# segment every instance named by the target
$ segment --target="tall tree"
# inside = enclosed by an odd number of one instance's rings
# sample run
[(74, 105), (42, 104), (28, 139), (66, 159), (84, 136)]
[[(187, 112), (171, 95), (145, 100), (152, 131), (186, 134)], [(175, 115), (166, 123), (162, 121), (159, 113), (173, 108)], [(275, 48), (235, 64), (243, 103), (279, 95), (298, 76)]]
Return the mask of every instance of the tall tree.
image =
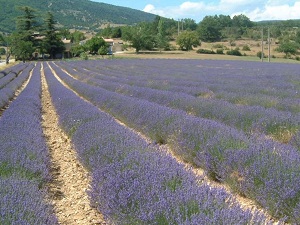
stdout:
[(26, 7), (19, 7), (19, 8), (23, 13), (23, 15), (18, 17), (16, 21), (16, 25), (17, 29), (15, 33), (12, 36), (12, 46), (11, 50), (14, 55), (15, 53), (16, 59), (21, 59), (24, 61), (31, 58), (33, 53), (35, 49), (34, 49), (36, 45), (36, 41), (34, 37), (34, 32), (38, 30), (38, 25), (36, 20), (35, 11), (35, 10), (29, 7), (25, 6)]
[(164, 21), (163, 17), (162, 19), (161, 17), (158, 23), (158, 27), (157, 28), (158, 32), (156, 36), (157, 48), (158, 46), (159, 50), (161, 50), (167, 47), (168, 45), (168, 40), (166, 34), (166, 29)]
[(108, 45), (107, 44), (102, 37), (94, 36), (96, 37), (94, 37), (86, 42), (85, 46), (88, 51), (92, 54), (97, 54), (99, 50), (102, 46), (106, 46), (104, 47), (108, 48)]
[(249, 28), (250, 28), (254, 26), (253, 22), (246, 16), (242, 14), (238, 15), (235, 15), (232, 19), (232, 26), (238, 28), (238, 33), (240, 36), (244, 34), (248, 27)]
[(181, 50), (183, 50), (188, 51), (193, 49), (193, 47), (197, 47), (197, 46), (201, 45), (198, 34), (194, 31), (183, 31), (178, 37), (176, 41), (176, 42), (179, 46)]
[(218, 41), (221, 39), (221, 28), (219, 23), (216, 17), (210, 16), (206, 16), (199, 24), (197, 31), (198, 31), (200, 38), (203, 41), (211, 42)]
[(155, 42), (155, 37), (151, 32), (151, 28), (149, 24), (143, 23), (139, 24), (139, 25), (132, 27), (123, 28), (122, 37), (125, 41), (129, 41), (130, 42), (132, 47), (136, 49), (136, 53), (140, 53), (138, 52), (143, 49), (149, 50), (153, 50)]
[(35, 14), (36, 12), (36, 10), (26, 6), (22, 7), (17, 8), (22, 11), (24, 15), (17, 17), (16, 23), (17, 33), (19, 33), (21, 36), (22, 40), (26, 41), (30, 41), (34, 42), (34, 38), (33, 36), (34, 32), (38, 30), (38, 24), (36, 18), (37, 18)]
[(297, 52), (299, 48), (299, 44), (298, 44), (295, 42), (293, 42), (289, 40), (284, 40), (286, 41), (281, 42), (279, 47), (277, 49), (278, 52), (282, 52), (286, 54), (286, 57), (290, 56), (288, 55), (290, 54), (295, 55)]
[(59, 54), (63, 52), (64, 48), (64, 44), (58, 35), (57, 30), (55, 26), (56, 22), (52, 13), (48, 12), (45, 21), (45, 32), (44, 30), (45, 37), (43, 41), (43, 48), (50, 54), (50, 58), (55, 58), (56, 54)]
[(185, 20), (184, 18), (182, 22), (183, 24), (183, 28), (184, 30), (188, 30), (195, 31), (197, 28), (197, 22), (196, 24), (195, 20), (189, 18), (185, 18)]

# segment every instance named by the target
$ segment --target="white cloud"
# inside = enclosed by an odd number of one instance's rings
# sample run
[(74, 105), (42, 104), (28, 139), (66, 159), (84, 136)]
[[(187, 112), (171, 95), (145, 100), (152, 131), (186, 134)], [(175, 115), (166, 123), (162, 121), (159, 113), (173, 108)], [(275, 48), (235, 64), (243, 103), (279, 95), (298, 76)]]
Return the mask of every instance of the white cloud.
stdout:
[(149, 4), (145, 6), (143, 10), (145, 12), (146, 12), (158, 15), (165, 17), (169, 17), (169, 15), (165, 13), (165, 11), (163, 9), (159, 10), (161, 9), (156, 9), (156, 7), (154, 5), (150, 4)]
[(192, 18), (198, 22), (202, 20), (206, 15), (217, 15), (221, 14), (234, 16), (235, 15), (243, 14), (250, 18), (252, 21), (267, 20), (273, 20), (300, 19), (300, 1), (291, 0), (287, 0), (283, 2), (282, 0), (267, 0), (269, 1), (261, 0), (221, 0), (217, 2), (213, 1), (208, 3), (203, 0), (201, 1), (186, 1), (181, 4), (176, 6), (162, 7), (156, 7), (151, 4), (146, 5), (143, 11), (167, 17), (176, 19), (185, 18)]
[(154, 11), (155, 10), (155, 6), (151, 4), (149, 4), (145, 6), (143, 10), (144, 12), (148, 12), (149, 13)]
[(179, 9), (183, 11), (189, 11), (200, 10), (205, 9), (206, 6), (205, 5), (203, 2), (191, 2), (187, 1), (189, 2), (185, 2), (180, 5)]
[(246, 11), (240, 12), (248, 16), (252, 21), (269, 20), (278, 20), (295, 19), (299, 19), (300, 17), (299, 13), (300, 11), (300, 1), (296, 2), (292, 5), (284, 4), (278, 5), (278, 3), (276, 4), (265, 5), (263, 8), (257, 8), (251, 11)]

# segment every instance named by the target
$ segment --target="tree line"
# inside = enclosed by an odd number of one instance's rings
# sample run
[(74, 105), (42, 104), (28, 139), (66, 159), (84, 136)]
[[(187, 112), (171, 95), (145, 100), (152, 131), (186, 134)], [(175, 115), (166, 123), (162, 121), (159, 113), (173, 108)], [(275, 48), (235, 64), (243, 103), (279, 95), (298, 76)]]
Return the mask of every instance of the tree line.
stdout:
[[(135, 48), (137, 53), (142, 50), (172, 50), (173, 46), (170, 45), (170, 41), (175, 41), (181, 50), (189, 51), (194, 47), (201, 45), (201, 42), (213, 42), (225, 40), (231, 43), (240, 38), (247, 38), (255, 40), (261, 40), (263, 30), (266, 35), (268, 29), (269, 29), (271, 39), (281, 43), (277, 50), (280, 52), (284, 52), (287, 54), (295, 54), (299, 48), (300, 40), (300, 30), (298, 26), (300, 27), (300, 21), (296, 20), (260, 22), (253, 22), (246, 16), (242, 14), (231, 17), (226, 15), (205, 16), (201, 22), (197, 23), (192, 19), (186, 18), (178, 21), (157, 16), (153, 22), (146, 22), (140, 23), (134, 26), (116, 27), (109, 27), (102, 29), (99, 33), (99, 35), (112, 38), (119, 38), (129, 42), (131, 47)], [(267, 43), (267, 34), (264, 39)]]
[[(76, 56), (76, 51), (79, 47), (84, 52), (88, 52), (91, 54), (99, 54), (103, 55), (107, 54), (107, 50), (108, 46), (104, 39), (99, 37), (94, 37), (83, 44), (79, 43), (86, 39), (84, 33), (77, 31), (71, 33), (68, 29), (58, 29), (56, 20), (51, 12), (47, 13), (44, 18), (38, 18), (36, 10), (26, 6), (18, 8), (22, 11), (22, 15), (16, 18), (16, 31), (9, 36), (0, 34), (0, 45), (8, 47), (10, 51), (8, 55), (13, 54), (16, 60), (21, 60), (23, 61), (37, 58), (38, 57), (54, 59), (57, 58), (62, 58), (64, 54), (65, 46), (63, 39), (70, 40), (73, 45), (71, 53)], [(7, 53), (4, 48), (0, 53), (4, 54)]]
[[(178, 47), (173, 46), (171, 41), (175, 42), (180, 50), (187, 51), (191, 50), (195, 47), (200, 46), (202, 42), (213, 42), (225, 40), (231, 43), (240, 38), (249, 38), (255, 40), (261, 40), (262, 29), (267, 34), (267, 27), (270, 33), (270, 37), (280, 43), (280, 45), (277, 50), (286, 54), (296, 54), (299, 48), (300, 42), (300, 30), (296, 26), (298, 21), (266, 22), (253, 22), (246, 16), (242, 14), (231, 17), (225, 15), (205, 16), (201, 22), (197, 23), (193, 19), (187, 18), (180, 20), (169, 19), (158, 16), (151, 22), (142, 22), (135, 25), (129, 26), (112, 27), (108, 25), (88, 41), (83, 33), (79, 31), (71, 32), (66, 29), (57, 29), (56, 23), (52, 14), (48, 12), (41, 25), (38, 21), (35, 15), (35, 10), (28, 7), (22, 7), (23, 15), (17, 18), (17, 30), (10, 36), (12, 53), (16, 55), (16, 58), (28, 59), (35, 50), (42, 54), (48, 54), (50, 58), (54, 58), (63, 51), (64, 47), (62, 40), (64, 38), (71, 40), (72, 44), (71, 52), (73, 56), (82, 56), (86, 57), (87, 54), (93, 54), (106, 55), (108, 46), (102, 38), (120, 38), (130, 45), (124, 44), (122, 48), (133, 47), (137, 53), (143, 50), (172, 50)], [(33, 35), (37, 30), (44, 39), (39, 39)], [(266, 34), (264, 41), (268, 42)]]

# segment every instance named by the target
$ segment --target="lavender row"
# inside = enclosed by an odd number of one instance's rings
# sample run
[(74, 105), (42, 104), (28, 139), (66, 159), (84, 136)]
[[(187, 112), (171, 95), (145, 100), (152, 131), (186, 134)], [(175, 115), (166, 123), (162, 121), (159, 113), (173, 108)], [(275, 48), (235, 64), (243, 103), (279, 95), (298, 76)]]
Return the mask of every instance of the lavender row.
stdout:
[(21, 86), (29, 76), (30, 75), (30, 71), (33, 69), (34, 65), (32, 64), (30, 64), (21, 72), (20, 73), (17, 77), (7, 84), (4, 88), (0, 89), (0, 108), (2, 108), (6, 105), (7, 105), (10, 100), (11, 99), (13, 98), (17, 89), (21, 87)]
[(221, 223), (228, 224), (253, 224), (272, 223), (257, 212), (243, 211), (238, 205), (233, 196), (229, 195), (222, 189), (215, 189), (199, 183), (200, 178), (195, 176), (190, 170), (186, 170), (183, 165), (178, 164), (170, 155), (158, 150), (155, 145), (150, 145), (129, 130), (115, 122), (110, 116), (100, 111), (94, 106), (82, 100), (69, 90), (64, 87), (54, 78), (49, 69), (44, 69), (53, 102), (59, 115), (59, 121), (64, 130), (69, 134), (81, 160), (91, 172), (93, 179), (89, 193), (93, 204), (103, 213), (107, 221), (112, 224), (217, 224)]
[(255, 133), (261, 133), (272, 136), (275, 139), (284, 143), (288, 143), (294, 134), (299, 130), (300, 122), (300, 114), (295, 115), (288, 112), (281, 112), (274, 109), (266, 109), (262, 107), (240, 106), (223, 101), (218, 100), (197, 98), (183, 93), (176, 93), (168, 91), (156, 90), (149, 88), (133, 86), (116, 82), (112, 82), (91, 78), (90, 75), (81, 74), (65, 66), (65, 68), (77, 78), (89, 84), (99, 86), (108, 90), (134, 97), (140, 98), (176, 109), (180, 109), (185, 111), (190, 114), (209, 119), (216, 120), (244, 131), (250, 134)]
[[(277, 64), (267, 65), (254, 62), (242, 62), (214, 61), (184, 60), (127, 60), (119, 61), (117, 65), (110, 65), (114, 63), (91, 62), (86, 65), (75, 65), (78, 63), (72, 63), (75, 67), (79, 66), (87, 69), (108, 76), (103, 79), (113, 79), (116, 81), (127, 82), (136, 86), (145, 86), (157, 89), (183, 92), (196, 96), (208, 96), (212, 98), (221, 98), (226, 97), (226, 93), (232, 95), (237, 94), (238, 96), (250, 94), (258, 98), (263, 97), (266, 101), (256, 102), (262, 106), (269, 107), (275, 106), (280, 109), (286, 98), (293, 100), (299, 98), (299, 66), (295, 65)], [(276, 96), (276, 102), (274, 102), (274, 96)]]
[[(253, 199), (265, 208), (269, 210), (272, 215), (276, 217), (282, 217), (287, 216), (292, 221), (294, 221), (294, 215), (298, 208), (300, 188), (298, 185), (300, 176), (300, 155), (298, 150), (288, 145), (281, 145), (271, 141), (267, 141), (259, 137), (249, 139), (242, 133), (237, 130), (214, 121), (204, 119), (188, 115), (184, 111), (170, 109), (170, 108), (139, 99), (125, 96), (75, 80), (56, 67), (55, 68), (58, 74), (69, 86), (82, 96), (135, 129), (145, 134), (153, 140), (160, 143), (167, 143), (172, 146), (174, 152), (185, 160), (205, 169), (211, 178), (227, 183), (238, 192)], [(234, 153), (241, 153), (240, 157), (236, 157)], [(259, 180), (259, 182), (251, 182), (254, 180)], [(249, 169), (254, 169), (250, 174)]]
[(34, 224), (39, 225), (50, 224), (48, 225), (58, 224), (57, 220), (52, 211), (52, 206), (46, 201), (47, 193), (45, 185), (50, 179), (49, 168), (49, 164), (50, 160), (41, 125), (41, 105), (40, 98), (41, 92), (40, 69), (40, 64), (34, 68), (32, 77), (25, 90), (12, 102), (7, 110), (5, 110), (0, 120), (0, 192), (0, 224)]
[(6, 85), (17, 77), (21, 71), (25, 69), (29, 64), (27, 63), (25, 64), (19, 64), (9, 69), (10, 70), (0, 72), (0, 74), (6, 74), (0, 80), (0, 89), (1, 89), (6, 86)]

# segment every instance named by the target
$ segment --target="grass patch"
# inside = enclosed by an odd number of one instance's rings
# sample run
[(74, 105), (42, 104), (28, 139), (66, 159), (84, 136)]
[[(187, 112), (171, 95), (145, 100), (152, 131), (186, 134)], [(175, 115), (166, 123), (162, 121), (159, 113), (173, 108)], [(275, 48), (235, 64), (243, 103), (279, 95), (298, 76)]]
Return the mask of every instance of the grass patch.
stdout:
[(271, 124), (267, 126), (267, 134), (273, 139), (285, 144), (289, 143), (292, 138), (297, 132), (299, 129), (299, 127), (298, 126), (288, 125), (284, 126), (279, 124)]

